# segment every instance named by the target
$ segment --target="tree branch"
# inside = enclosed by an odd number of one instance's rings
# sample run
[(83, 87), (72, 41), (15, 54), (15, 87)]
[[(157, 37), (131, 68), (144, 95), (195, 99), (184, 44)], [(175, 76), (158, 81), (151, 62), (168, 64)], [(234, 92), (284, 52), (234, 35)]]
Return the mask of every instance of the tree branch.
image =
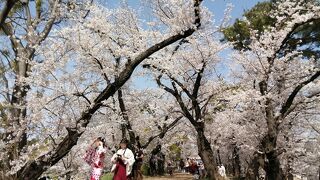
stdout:
[[(140, 53), (131, 63), (126, 66), (124, 70), (120, 72), (119, 77), (112, 83), (107, 86), (95, 99), (91, 105), (87, 110), (83, 111), (80, 117), (76, 122), (76, 127), (72, 128), (67, 128), (68, 133), (67, 134), (58, 145), (57, 147), (45, 154), (29, 162), (21, 168), (19, 172), (23, 175), (22, 179), (33, 179), (38, 177), (51, 166), (57, 163), (61, 159), (70, 151), (73, 146), (77, 144), (79, 137), (83, 134), (83, 129), (87, 127), (93, 114), (102, 106), (102, 101), (106, 100), (116, 93), (118, 89), (124, 85), (128, 80), (131, 76), (136, 67), (144, 60), (156, 52), (169, 45), (183, 38), (185, 38), (191, 35), (195, 32), (195, 28), (190, 28), (180, 33), (172, 36), (152, 46), (146, 50)], [(198, 6), (195, 11), (198, 12), (199, 10)], [(200, 21), (200, 19), (194, 21), (196, 22)], [(200, 18), (196, 15), (196, 19)]]
[(289, 96), (286, 101), (282, 106), (280, 112), (280, 117), (282, 118), (286, 116), (288, 111), (292, 104), (296, 96), (304, 86), (305, 86), (312, 82), (320, 76), (320, 71), (318, 71), (307, 80), (301, 83), (297, 86), (295, 88)]
[(2, 29), (5, 22), (5, 20), (7, 17), (9, 13), (17, 1), (18, 0), (6, 0), (5, 3), (4, 7), (1, 12), (0, 15), (0, 28)]
[(133, 131), (129, 118), (125, 105), (123, 98), (123, 94), (121, 88), (118, 91), (118, 97), (119, 105), (121, 112), (122, 116), (125, 121), (126, 122), (125, 127), (128, 132), (130, 140), (130, 144), (134, 144), (136, 143), (135, 140), (136, 135), (135, 134)]
[[(195, 32), (195, 28), (192, 27), (178, 34), (172, 36), (154, 45), (142, 52), (129, 64), (120, 73), (118, 78), (112, 83), (107, 86), (95, 99), (92, 103), (90, 107), (83, 111), (80, 117), (76, 122), (76, 126), (73, 128), (67, 128), (67, 134), (58, 145), (57, 147), (51, 150), (47, 153), (35, 159), (30, 161), (20, 169), (19, 174), (22, 174), (22, 179), (33, 179), (37, 178), (45, 171), (51, 166), (55, 164), (66, 155), (77, 142), (79, 137), (80, 137), (89, 123), (93, 114), (102, 106), (102, 101), (107, 100), (116, 93), (119, 88), (120, 88), (128, 81), (136, 67), (143, 61), (150, 56), (156, 52), (167, 46), (191, 35)], [(199, 15), (200, 7), (201, 0), (194, 0), (195, 14), (195, 22), (198, 28), (200, 25), (200, 19)]]
[[(145, 64), (144, 63), (143, 68), (152, 68), (156, 70), (161, 73), (165, 74), (166, 75), (173, 81), (177, 84), (178, 84), (181, 89), (185, 92), (190, 99), (192, 98), (192, 94), (189, 91), (182, 83), (172, 76), (169, 72), (154, 65), (149, 64)], [(159, 83), (158, 84), (159, 86)]]
[(53, 24), (54, 24), (57, 17), (57, 10), (59, 6), (59, 4), (61, 0), (55, 0), (50, 17), (42, 32), (39, 35), (35, 43), (36, 44), (31, 44), (34, 45), (40, 44), (40, 43), (45, 40), (52, 28)]
[(144, 145), (140, 146), (144, 149), (146, 149), (153, 140), (158, 137), (162, 139), (168, 131), (176, 125), (183, 116), (180, 116), (177, 118), (171, 123), (167, 126), (164, 126), (159, 134), (153, 136), (149, 138), (147, 142)]

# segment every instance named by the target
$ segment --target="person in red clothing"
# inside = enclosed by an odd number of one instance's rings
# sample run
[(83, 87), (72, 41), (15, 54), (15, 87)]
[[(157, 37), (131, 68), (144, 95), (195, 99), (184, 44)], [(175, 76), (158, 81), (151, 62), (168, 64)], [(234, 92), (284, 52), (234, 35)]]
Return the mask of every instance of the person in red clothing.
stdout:
[(124, 139), (120, 142), (120, 146), (121, 148), (115, 153), (111, 159), (114, 164), (114, 165), (111, 171), (115, 173), (114, 174), (113, 180), (129, 180), (131, 177), (131, 172), (133, 163), (135, 162), (134, 155), (131, 150), (127, 148), (128, 142), (128, 140)]
[(199, 177), (199, 167), (196, 161), (194, 160), (196, 159), (192, 159), (191, 162), (191, 164), (189, 168), (190, 172), (194, 177), (194, 179), (198, 179)]
[(104, 161), (106, 150), (105, 140), (101, 137), (98, 137), (86, 152), (85, 158), (84, 159), (92, 168), (92, 170), (90, 176), (90, 180), (99, 180), (103, 170), (104, 165)]

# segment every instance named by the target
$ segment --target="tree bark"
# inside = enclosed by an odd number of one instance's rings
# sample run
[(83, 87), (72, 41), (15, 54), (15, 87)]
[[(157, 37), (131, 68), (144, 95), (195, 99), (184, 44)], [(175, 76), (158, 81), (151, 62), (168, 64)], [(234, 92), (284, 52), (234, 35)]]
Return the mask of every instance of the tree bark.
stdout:
[(250, 164), (249, 165), (249, 166), (246, 173), (246, 179), (249, 180), (255, 180), (259, 178), (259, 167), (263, 167), (264, 165), (264, 154), (260, 153), (261, 152), (256, 151), (253, 156), (253, 158)]
[(269, 180), (283, 180), (284, 178), (284, 176), (282, 170), (280, 166), (280, 161), (278, 157), (277, 151), (275, 150), (272, 151), (267, 153), (266, 154), (266, 158), (268, 159), (268, 163), (266, 165), (266, 179)]
[(239, 152), (239, 148), (235, 143), (234, 145), (233, 154), (232, 156), (233, 160), (232, 158), (233, 166), (233, 176), (237, 178), (240, 178), (241, 173), (240, 158)]
[(215, 157), (213, 151), (209, 142), (204, 134), (204, 128), (200, 126), (196, 128), (197, 136), (198, 155), (200, 156), (204, 164), (206, 172), (207, 172), (207, 177), (211, 180), (215, 180), (218, 178), (216, 162)]

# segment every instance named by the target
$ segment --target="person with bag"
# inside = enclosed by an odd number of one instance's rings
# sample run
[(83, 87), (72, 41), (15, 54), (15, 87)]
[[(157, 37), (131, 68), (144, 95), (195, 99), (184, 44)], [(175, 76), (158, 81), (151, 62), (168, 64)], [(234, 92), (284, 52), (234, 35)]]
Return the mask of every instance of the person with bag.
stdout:
[(111, 172), (115, 173), (114, 174), (113, 180), (129, 180), (131, 179), (130, 174), (131, 176), (132, 166), (135, 161), (134, 155), (131, 150), (127, 148), (128, 142), (126, 139), (122, 139), (120, 143), (120, 149), (115, 153), (111, 159), (112, 163), (114, 163)]
[(102, 174), (104, 165), (104, 160), (107, 147), (106, 149), (106, 147), (104, 138), (100, 137), (98, 137), (91, 145), (86, 152), (84, 159), (91, 167), (92, 169), (90, 175), (90, 180), (100, 180), (100, 178)]

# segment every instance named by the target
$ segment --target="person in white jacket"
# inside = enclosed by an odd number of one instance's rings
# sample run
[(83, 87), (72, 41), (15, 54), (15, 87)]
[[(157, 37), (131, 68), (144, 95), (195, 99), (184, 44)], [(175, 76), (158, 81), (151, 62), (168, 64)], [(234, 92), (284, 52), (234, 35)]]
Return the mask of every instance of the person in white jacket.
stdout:
[(222, 177), (226, 177), (226, 172), (225, 168), (221, 163), (221, 166), (218, 166), (218, 172)]
[(114, 164), (111, 171), (114, 172), (114, 176), (113, 179), (116, 180), (129, 179), (126, 177), (130, 176), (132, 169), (132, 167), (135, 161), (134, 155), (130, 149), (128, 147), (127, 149), (128, 141), (129, 140), (123, 139), (120, 143), (120, 149), (115, 153), (111, 159), (112, 163), (114, 163)]

